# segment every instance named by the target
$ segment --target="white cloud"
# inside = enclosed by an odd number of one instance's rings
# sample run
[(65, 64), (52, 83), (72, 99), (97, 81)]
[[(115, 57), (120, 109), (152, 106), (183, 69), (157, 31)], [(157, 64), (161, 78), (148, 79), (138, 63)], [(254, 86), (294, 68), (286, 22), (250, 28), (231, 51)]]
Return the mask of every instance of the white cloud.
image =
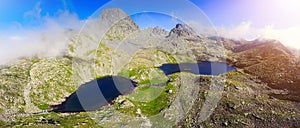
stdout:
[(42, 16), (40, 14), (42, 9), (40, 8), (38, 3), (33, 10), (24, 13), (24, 16), (30, 17), (30, 22), (39, 23), (39, 26), (33, 27), (21, 26), (20, 24), (12, 23), (14, 25), (19, 25), (16, 27), (12, 27), (12, 30), (0, 31), (0, 48), (0, 65), (6, 64), (14, 61), (20, 58), (27, 57), (37, 56), (44, 57), (50, 57), (59, 56), (63, 55), (67, 48), (70, 41), (68, 40), (73, 37), (74, 32), (69, 31), (69, 29), (79, 29), (83, 22), (79, 20), (77, 15), (64, 10), (58, 11), (58, 17)]
[(23, 40), (25, 38), (21, 36), (16, 36), (18, 35), (9, 37), (9, 40), (15, 41), (19, 40)]
[(252, 40), (258, 38), (274, 39), (278, 40), (283, 44), (288, 47), (292, 47), (298, 49), (300, 49), (300, 39), (299, 35), (300, 31), (300, 23), (299, 25), (295, 25), (287, 28), (276, 28), (272, 26), (274, 25), (268, 25), (262, 28), (256, 28), (251, 25), (251, 22), (243, 22), (240, 24), (235, 26), (229, 27), (217, 27), (217, 31), (219, 35), (228, 38), (237, 39), (241, 39)]
[(283, 43), (284, 44), (289, 47), (300, 49), (300, 39), (299, 35), (300, 31), (300, 24), (298, 25), (292, 26), (288, 28), (281, 29), (277, 29), (272, 26), (267, 26), (263, 29), (260, 30), (262, 37), (267, 38), (276, 39)]
[(254, 28), (251, 27), (251, 22), (242, 22), (242, 23), (236, 26), (232, 26), (228, 28), (229, 27), (217, 27), (217, 31), (219, 35), (225, 37), (235, 39), (251, 39), (255, 38), (256, 35), (257, 37), (256, 33), (252, 33), (255, 31)]
[(39, 2), (35, 5), (34, 9), (31, 10), (24, 13), (24, 18), (28, 18), (32, 19), (30, 18), (38, 20), (41, 18), (41, 14), (42, 10), (40, 7), (40, 4), (42, 3)]

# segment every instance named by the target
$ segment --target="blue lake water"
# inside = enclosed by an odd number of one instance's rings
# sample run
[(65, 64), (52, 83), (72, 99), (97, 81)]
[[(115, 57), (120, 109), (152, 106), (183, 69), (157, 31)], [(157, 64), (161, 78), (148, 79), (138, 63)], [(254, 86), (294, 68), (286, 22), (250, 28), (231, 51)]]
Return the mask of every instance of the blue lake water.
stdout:
[[(118, 96), (130, 93), (137, 87), (137, 83), (127, 78), (119, 76), (106, 76), (89, 82), (82, 85), (73, 93), (68, 97), (66, 99), (62, 104), (53, 106), (53, 112), (77, 112), (97, 110), (102, 106), (106, 105), (116, 99)], [(214, 62), (209, 62), (207, 61), (199, 63), (192, 63), (170, 64), (164, 64), (158, 68), (163, 71), (165, 75), (168, 75), (179, 72), (189, 72), (194, 74), (213, 75), (217, 75), (225, 73), (236, 69), (224, 63)]]
[(227, 65), (226, 63), (215, 62), (203, 61), (204, 62), (196, 63), (189, 63), (171, 64), (164, 64), (158, 68), (161, 70), (167, 75), (168, 75), (179, 72), (187, 72), (195, 74), (212, 75), (217, 75), (225, 73), (230, 71), (235, 70), (235, 68)]
[(108, 104), (120, 95), (122, 95), (130, 93), (136, 87), (137, 83), (127, 78), (119, 76), (105, 76), (107, 77), (100, 78), (89, 82), (82, 85), (73, 93), (68, 97), (66, 99), (61, 105), (54, 106), (54, 112), (74, 112), (89, 111), (99, 109), (99, 107), (103, 106)]

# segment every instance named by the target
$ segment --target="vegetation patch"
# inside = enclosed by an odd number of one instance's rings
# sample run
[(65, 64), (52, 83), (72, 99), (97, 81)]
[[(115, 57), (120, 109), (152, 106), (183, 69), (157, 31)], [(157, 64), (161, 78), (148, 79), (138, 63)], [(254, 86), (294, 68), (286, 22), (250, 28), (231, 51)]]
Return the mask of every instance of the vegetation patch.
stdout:
[[(127, 96), (126, 99), (131, 102), (134, 106), (131, 106), (123, 108), (117, 109), (121, 112), (133, 115), (142, 114), (148, 116), (155, 115), (159, 113), (162, 110), (168, 107), (172, 102), (172, 98), (176, 93), (175, 87), (170, 83), (163, 87), (141, 87), (136, 90), (133, 94)], [(141, 112), (141, 113), (138, 112), (138, 108)], [(122, 106), (122, 104), (118, 104), (118, 105)]]
[(143, 66), (141, 67), (140, 67), (128, 70), (125, 69), (121, 71), (118, 75), (132, 79), (134, 81), (138, 82), (140, 84), (155, 84), (164, 83), (168, 81), (168, 77), (166, 76), (165, 75), (162, 71), (157, 68), (148, 68)]
[(45, 127), (68, 127), (66, 128), (72, 127), (87, 128), (91, 127), (100, 128), (102, 127), (100, 126), (92, 119), (90, 117), (87, 113), (83, 112), (85, 113), (67, 114), (54, 113), (42, 114), (33, 115), (29, 116), (19, 117), (14, 122), (10, 122), (0, 121), (0, 125), (6, 127), (11, 127), (13, 126), (19, 128), (27, 128), (38, 127), (36, 128)]
[(42, 104), (38, 106), (39, 109), (44, 110), (45, 110), (49, 108), (49, 105), (45, 103), (46, 104)]
[(145, 102), (149, 102), (156, 99), (164, 90), (164, 88), (163, 87), (151, 86), (145, 86), (147, 87), (142, 87), (136, 90), (136, 92), (128, 96), (128, 98), (132, 101)]

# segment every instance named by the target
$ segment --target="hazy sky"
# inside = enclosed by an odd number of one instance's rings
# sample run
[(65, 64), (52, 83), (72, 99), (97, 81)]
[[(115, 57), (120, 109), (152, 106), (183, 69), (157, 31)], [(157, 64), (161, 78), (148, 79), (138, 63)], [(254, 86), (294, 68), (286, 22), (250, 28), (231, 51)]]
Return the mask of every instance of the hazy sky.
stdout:
[[(30, 56), (36, 54), (44, 54), (47, 56), (54, 56), (62, 53), (54, 49), (64, 50), (66, 45), (66, 41), (69, 35), (65, 35), (64, 29), (75, 28), (80, 28), (83, 24), (97, 9), (110, 1), (106, 0), (90, 0), (86, 1), (80, 0), (30, 0), (26, 1), (22, 0), (0, 0), (0, 61), (6, 61), (11, 58), (22, 56)], [(238, 39), (242, 38), (251, 40), (257, 38), (273, 38), (278, 40), (287, 46), (300, 49), (300, 40), (299, 36), (300, 30), (300, 0), (190, 0), (193, 4), (202, 10), (209, 19), (216, 29), (219, 35), (230, 38)], [(148, 9), (155, 8), (162, 10), (170, 10), (170, 14), (174, 11), (182, 12), (183, 16), (194, 18), (197, 12), (189, 10), (190, 6), (176, 6), (183, 4), (177, 2), (180, 0), (167, 0), (172, 4), (166, 5), (160, 4), (161, 0), (140, 0), (134, 4), (130, 2), (135, 0), (116, 0), (123, 4), (123, 10), (129, 13), (134, 12), (134, 8), (137, 7)], [(157, 15), (150, 17), (146, 15), (139, 14), (131, 17), (143, 28), (156, 26), (157, 24), (166, 29), (171, 29), (178, 21), (173, 19), (171, 16)], [(197, 20), (190, 23), (198, 24)], [(44, 51), (52, 51), (49, 53)], [(41, 38), (41, 33), (44, 36)], [(141, 19), (145, 19), (143, 22)]]
[[(298, 16), (300, 9), (300, 0), (190, 0), (195, 4), (205, 13), (216, 26), (232, 26), (240, 24), (242, 22), (251, 22), (253, 26), (258, 27), (264, 27), (267, 25), (272, 25), (277, 28), (284, 28), (300, 24), (300, 17)], [(58, 12), (63, 10), (67, 10), (72, 13), (76, 13), (81, 20), (86, 19), (95, 11), (101, 6), (110, 0), (91, 0), (87, 1), (75, 0), (31, 0), (27, 1), (15, 0), (0, 0), (0, 27), (5, 29), (12, 26), (17, 23), (24, 25), (32, 24), (29, 18), (27, 18), (26, 13), (36, 7), (38, 2), (40, 5), (40, 16), (58, 16)], [(127, 8), (131, 7), (129, 2)], [(140, 1), (143, 3), (143, 0)]]

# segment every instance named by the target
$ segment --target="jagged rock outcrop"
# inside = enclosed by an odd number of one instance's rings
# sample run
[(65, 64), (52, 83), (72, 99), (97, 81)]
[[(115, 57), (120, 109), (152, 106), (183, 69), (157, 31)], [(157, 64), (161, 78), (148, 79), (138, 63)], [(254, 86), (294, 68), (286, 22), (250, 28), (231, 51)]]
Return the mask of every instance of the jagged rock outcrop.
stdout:
[(196, 33), (192, 28), (185, 24), (177, 24), (176, 27), (171, 30), (168, 36), (169, 37), (179, 37), (183, 38), (187, 40), (197, 40), (201, 39), (201, 36)]
[(157, 26), (158, 27), (154, 27), (152, 31), (152, 35), (163, 35), (163, 36), (168, 34), (169, 32)]
[(99, 21), (104, 23), (107, 26), (111, 26), (107, 32), (106, 33), (106, 37), (103, 39), (112, 40), (121, 40), (139, 29), (138, 25), (131, 19), (129, 15), (127, 15), (123, 10), (116, 8), (112, 8), (114, 9), (107, 9), (102, 11), (104, 12), (101, 13)]

